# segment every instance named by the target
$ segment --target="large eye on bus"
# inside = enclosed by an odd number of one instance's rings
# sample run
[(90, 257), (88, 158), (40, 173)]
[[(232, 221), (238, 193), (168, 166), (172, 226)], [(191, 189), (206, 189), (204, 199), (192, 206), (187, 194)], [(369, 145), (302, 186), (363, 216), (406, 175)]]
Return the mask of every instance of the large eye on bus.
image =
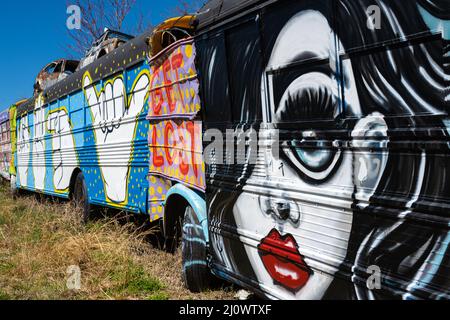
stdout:
[(312, 180), (316, 182), (319, 182), (327, 179), (339, 163), (341, 156), (341, 152), (330, 143), (318, 140), (293, 140), (288, 142), (284, 142), (282, 146), (283, 152), (299, 173), (300, 175), (308, 180)]
[(327, 179), (332, 173), (338, 164), (342, 154), (333, 144), (330, 137), (322, 137), (316, 133), (326, 128), (332, 128), (336, 126), (336, 122), (340, 116), (341, 112), (339, 101), (339, 92), (334, 73), (331, 69), (329, 63), (317, 62), (319, 63), (306, 63), (295, 65), (291, 65), (281, 70), (277, 70), (270, 74), (273, 104), (272, 115), (274, 122), (281, 128), (285, 129), (288, 135), (282, 145), (282, 151), (284, 155), (303, 178), (317, 182)]

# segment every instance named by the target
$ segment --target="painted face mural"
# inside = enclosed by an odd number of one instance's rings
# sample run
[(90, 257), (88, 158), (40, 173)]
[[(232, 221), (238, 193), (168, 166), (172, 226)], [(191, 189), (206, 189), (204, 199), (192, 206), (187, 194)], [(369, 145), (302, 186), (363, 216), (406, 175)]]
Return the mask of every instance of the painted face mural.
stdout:
[[(136, 119), (142, 112), (148, 96), (149, 82), (148, 70), (140, 73), (136, 78), (135, 82), (132, 87), (131, 93), (128, 97), (123, 77), (120, 76), (105, 82), (104, 86), (100, 89), (92, 85), (91, 75), (87, 72), (83, 78), (83, 87), (85, 91), (85, 95), (91, 110), (91, 114), (93, 121), (99, 164), (104, 182), (107, 198), (114, 203), (119, 204), (126, 202), (127, 198), (127, 191), (129, 168), (132, 152), (132, 142), (134, 139), (137, 123)], [(108, 148), (107, 145), (115, 145), (115, 148)]]
[[(244, 192), (238, 199), (234, 208), (235, 221), (249, 231), (254, 221), (259, 221), (257, 227), (267, 231), (268, 236), (262, 239), (257, 250), (248, 250), (249, 257), (257, 277), (265, 283), (270, 283), (271, 279), (286, 290), (285, 296), (289, 298), (291, 294), (300, 299), (318, 299), (330, 285), (333, 278), (326, 274), (314, 273), (311, 267), (321, 268), (313, 251), (333, 252), (334, 261), (327, 261), (330, 265), (330, 272), (341, 264), (346, 255), (352, 224), (351, 201), (342, 204), (343, 210), (329, 210), (324, 202), (322, 206), (311, 206), (310, 201), (303, 201), (289, 194), (291, 187), (310, 192), (314, 189), (326, 188), (333, 191), (336, 196), (351, 198), (354, 186), (358, 188), (364, 182), (366, 187), (361, 189), (361, 196), (366, 199), (370, 196), (380, 179), (386, 160), (384, 156), (364, 155), (356, 155), (339, 149), (327, 148), (327, 142), (323, 142), (315, 130), (308, 132), (309, 137), (296, 137), (292, 140), (282, 141), (279, 158), (270, 156), (268, 160), (271, 165), (268, 173), (272, 181), (267, 187), (269, 192), (257, 197)], [(267, 70), (293, 63), (298, 56), (309, 55), (309, 58), (328, 58), (325, 65), (318, 65), (317, 70), (301, 70), (295, 79), (287, 87), (271, 116), (274, 122), (279, 123), (305, 118), (314, 113), (332, 118), (340, 116), (339, 91), (336, 73), (329, 64), (329, 58), (335, 55), (334, 34), (325, 16), (318, 11), (306, 10), (290, 19), (279, 35), (272, 51)], [(356, 85), (351, 64), (347, 61), (343, 66), (342, 72), (348, 80), (348, 94), (346, 102), (349, 112), (360, 115), (360, 105), (356, 90)], [(365, 119), (352, 136), (363, 134), (385, 136), (386, 126), (382, 116), (374, 114)], [(270, 241), (290, 252), (294, 262), (289, 262), (275, 254), (271, 254), (271, 247), (266, 244)], [(314, 35), (306, 31), (311, 28), (318, 32)], [(291, 186), (280, 180), (289, 179)], [(361, 179), (354, 181), (355, 175)], [(344, 188), (337, 189), (338, 184)], [(303, 254), (308, 257), (304, 261)]]
[[(448, 83), (448, 43), (442, 40), (446, 33), (433, 38), (432, 33), (448, 27), (448, 14), (442, 1), (414, 1), (409, 4), (398, 1), (378, 1), (382, 14), (383, 29), (376, 31), (368, 29), (366, 10), (374, 1), (341, 1), (333, 8), (328, 1), (281, 2), (266, 12), (262, 19), (263, 40), (250, 44), (243, 38), (239, 44), (246, 59), (261, 47), (265, 55), (259, 92), (245, 85), (247, 95), (256, 94), (242, 105), (261, 105), (263, 120), (270, 124), (268, 132), (277, 130), (279, 135), (279, 153), (260, 148), (256, 164), (226, 169), (213, 165), (207, 169), (210, 177), (225, 170), (230, 175), (240, 174), (235, 187), (240, 193), (229, 191), (229, 184), (212, 179), (207, 201), (211, 212), (213, 246), (216, 262), (227, 272), (249, 278), (270, 296), (287, 299), (311, 299), (448, 298), (449, 278), (444, 274), (449, 267), (448, 241), (448, 222), (437, 222), (448, 207), (442, 199), (448, 199), (450, 184), (445, 177), (450, 169), (448, 157)], [(354, 50), (425, 31), (431, 35), (415, 43), (408, 43), (379, 50)], [(382, 290), (367, 290), (368, 269), (373, 265), (381, 269)], [(240, 121), (260, 123), (258, 112), (243, 110)], [(421, 217), (431, 222), (429, 227), (420, 223)], [(428, 140), (443, 141), (431, 147)], [(214, 62), (210, 61), (209, 70), (215, 72)], [(229, 231), (238, 235), (237, 239), (230, 238)], [(234, 68), (246, 71), (248, 65)], [(231, 81), (239, 78), (232, 73)]]

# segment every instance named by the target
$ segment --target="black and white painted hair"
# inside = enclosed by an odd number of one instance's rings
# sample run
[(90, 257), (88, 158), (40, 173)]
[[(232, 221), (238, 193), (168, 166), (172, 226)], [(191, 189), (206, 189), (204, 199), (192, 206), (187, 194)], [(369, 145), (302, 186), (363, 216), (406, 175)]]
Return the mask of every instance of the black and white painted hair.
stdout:
[[(445, 101), (449, 75), (444, 68), (444, 57), (449, 46), (439, 38), (401, 48), (376, 52), (363, 58), (357, 55), (350, 57), (355, 76), (363, 114), (375, 112), (399, 117), (387, 117), (389, 142), (388, 147), (389, 152), (387, 165), (377, 189), (366, 207), (361, 207), (355, 202), (353, 228), (346, 261), (354, 261), (350, 271), (347, 265), (341, 269), (352, 274), (356, 285), (351, 297), (361, 299), (394, 298), (449, 298), (450, 277), (448, 218), (450, 187), (450, 163), (448, 159), (450, 151), (446, 142), (450, 139), (447, 122), (449, 103)], [(438, 18), (448, 18), (449, 10), (444, 1), (419, 1), (407, 6), (404, 1), (342, 1), (338, 4), (343, 7), (337, 12), (344, 14), (337, 19), (348, 22), (346, 30), (340, 36), (342, 43), (357, 41), (356, 45), (363, 45), (423, 32), (427, 27), (420, 10), (420, 6)], [(382, 28), (375, 33), (365, 27), (364, 13), (367, 7), (376, 3), (382, 10)], [(371, 266), (378, 266), (382, 272), (384, 290), (370, 291), (366, 289), (367, 269)], [(401, 135), (407, 135), (410, 141), (406, 141)], [(330, 293), (338, 289), (331, 287)]]

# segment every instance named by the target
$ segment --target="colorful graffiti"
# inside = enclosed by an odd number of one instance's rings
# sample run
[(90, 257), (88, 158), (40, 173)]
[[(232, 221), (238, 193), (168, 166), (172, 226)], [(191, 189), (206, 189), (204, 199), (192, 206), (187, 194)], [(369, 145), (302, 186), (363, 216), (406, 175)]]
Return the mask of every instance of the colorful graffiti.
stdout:
[[(15, 177), (17, 173), (16, 170), (16, 157), (17, 141), (17, 137), (16, 112), (17, 108), (16, 105), (12, 105), (9, 110), (10, 128), (10, 132), (11, 152), (10, 165), (9, 172), (11, 176)], [(13, 184), (13, 181), (10, 182)]]
[(150, 166), (150, 172), (185, 184), (203, 191), (205, 190), (204, 169), (202, 154), (201, 136), (202, 132), (201, 122), (187, 121), (178, 122), (171, 120), (167, 120), (158, 123), (150, 125), (149, 138), (149, 145), (151, 153)]
[(17, 182), (19, 186), (26, 187), (30, 187), (29, 180), (29, 170), (31, 167), (30, 159), (31, 143), (31, 133), (29, 125), (29, 116), (24, 114), (17, 122), (18, 129), (17, 146)]
[(60, 107), (50, 106), (46, 103), (44, 98), (41, 94), (35, 100), (34, 110), (32, 114), (24, 115), (18, 119), (17, 158), (17, 166), (18, 170), (17, 185), (26, 188), (30, 190), (42, 192), (46, 191), (52, 194), (62, 194), (68, 196), (70, 184), (73, 172), (79, 165), (78, 159), (76, 154), (75, 145), (68, 109), (63, 106)]
[(34, 134), (32, 146), (32, 152), (34, 156), (32, 159), (32, 169), (34, 177), (34, 187), (38, 190), (42, 191), (44, 189), (45, 179), (45, 140), (44, 141), (45, 133), (45, 112), (44, 108), (45, 102), (43, 96), (39, 95), (36, 99), (34, 112), (33, 114)]
[[(137, 124), (137, 118), (143, 111), (148, 97), (149, 75), (148, 70), (143, 69), (137, 76), (130, 90), (128, 92), (122, 75), (105, 82), (99, 91), (92, 83), (91, 75), (87, 72), (83, 78), (84, 94), (89, 106), (94, 128), (94, 136), (98, 157), (99, 167), (105, 187), (105, 193), (108, 200), (116, 204), (123, 204), (127, 203), (130, 168), (129, 164), (132, 158), (133, 148), (132, 143), (135, 139)], [(121, 157), (114, 157), (118, 152)]]
[(168, 48), (156, 56), (151, 58), (150, 66), (151, 70), (150, 91), (151, 106), (148, 117), (149, 119), (166, 118), (194, 118), (200, 110), (200, 99), (198, 93), (199, 85), (195, 65), (196, 52), (192, 40), (185, 40)]
[[(206, 112), (204, 127), (241, 129), (244, 125), (259, 130), (278, 131), (280, 140), (277, 150), (260, 148), (257, 164), (233, 165), (207, 164), (207, 193), (213, 268), (221, 276), (256, 290), (270, 298), (295, 299), (449, 299), (450, 279), (448, 275), (450, 264), (448, 216), (450, 184), (446, 176), (450, 170), (448, 140), (449, 40), (447, 35), (450, 26), (446, 1), (377, 1), (382, 13), (382, 27), (379, 31), (367, 28), (367, 9), (374, 1), (356, 0), (317, 1), (280, 1), (264, 8), (264, 13), (235, 23), (231, 29), (226, 26), (196, 40), (196, 44), (201, 71), (201, 94)], [(367, 286), (372, 266), (379, 268), (381, 288)]]
[(17, 118), (17, 179), (15, 184), (20, 188), (68, 198), (70, 194), (70, 187), (75, 174), (79, 171), (83, 172), (89, 194), (89, 201), (93, 204), (104, 205), (126, 209), (132, 212), (147, 212), (147, 200), (148, 184), (146, 179), (148, 163), (147, 135), (148, 127), (145, 117), (148, 111), (148, 98), (149, 70), (148, 65), (141, 63), (109, 80), (92, 82), (92, 78), (88, 72), (80, 79), (80, 89), (55, 101), (47, 102), (41, 95), (35, 98), (33, 108), (27, 113), (19, 114)]
[(195, 65), (196, 54), (192, 39), (179, 41), (150, 60), (151, 71), (149, 113), (147, 117), (150, 123), (148, 136), (150, 152), (149, 177), (152, 183), (157, 181), (156, 190), (162, 191), (155, 195), (150, 188), (149, 198), (152, 211), (156, 210), (158, 214), (153, 216), (152, 220), (162, 216), (162, 203), (165, 199), (165, 195), (174, 183), (181, 183), (204, 192), (206, 187), (205, 174), (202, 153), (202, 127), (201, 122), (195, 120), (200, 109), (200, 102), (198, 93), (199, 87)]
[[(65, 194), (69, 193), (70, 182), (74, 171), (79, 165), (79, 163), (75, 148), (75, 141), (73, 135), (73, 128), (69, 116), (68, 108), (64, 106), (51, 110), (46, 117), (47, 132), (50, 134), (49, 145), (52, 156), (52, 164), (53, 170), (42, 170), (43, 164), (40, 169), (45, 172), (40, 174), (42, 181), (42, 191), (44, 188), (46, 171), (49, 171), (48, 174), (53, 177), (53, 190), (57, 193), (61, 193)], [(35, 173), (35, 183), (37, 188), (37, 182)]]
[(9, 111), (4, 112), (0, 113), (0, 175), (5, 179), (9, 179), (9, 166), (11, 154), (10, 131)]

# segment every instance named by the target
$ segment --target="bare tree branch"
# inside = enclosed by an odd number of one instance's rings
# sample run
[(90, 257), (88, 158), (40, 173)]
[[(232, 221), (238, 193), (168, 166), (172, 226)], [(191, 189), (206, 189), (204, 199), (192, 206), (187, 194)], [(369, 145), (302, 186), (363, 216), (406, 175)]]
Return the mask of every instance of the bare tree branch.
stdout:
[(177, 5), (174, 8), (174, 14), (180, 15), (184, 15), (196, 13), (204, 4), (206, 0), (189, 0), (191, 1), (183, 0), (179, 0)]
[[(81, 10), (81, 30), (68, 30), (68, 34), (70, 38), (70, 42), (65, 46), (71, 58), (83, 56), (91, 46), (93, 41), (102, 35), (105, 27), (118, 31), (124, 32), (128, 31), (135, 34), (139, 34), (147, 30), (151, 27), (144, 15), (140, 12), (135, 24), (128, 30), (124, 30), (124, 22), (136, 5), (137, 0), (66, 0), (68, 7), (71, 3), (77, 5)], [(169, 13), (173, 15), (181, 15), (192, 14), (198, 11), (204, 4), (206, 0), (179, 0), (177, 5), (169, 9)]]
[[(71, 41), (67, 46), (70, 55), (83, 56), (90, 47), (93, 41), (103, 34), (105, 27), (118, 31), (124, 32), (124, 22), (137, 2), (134, 0), (66, 0), (69, 6), (69, 1), (80, 7), (81, 15), (81, 30), (67, 30)], [(131, 28), (130, 32), (137, 34), (142, 32), (150, 26), (146, 24), (142, 14), (140, 14), (136, 25)]]

